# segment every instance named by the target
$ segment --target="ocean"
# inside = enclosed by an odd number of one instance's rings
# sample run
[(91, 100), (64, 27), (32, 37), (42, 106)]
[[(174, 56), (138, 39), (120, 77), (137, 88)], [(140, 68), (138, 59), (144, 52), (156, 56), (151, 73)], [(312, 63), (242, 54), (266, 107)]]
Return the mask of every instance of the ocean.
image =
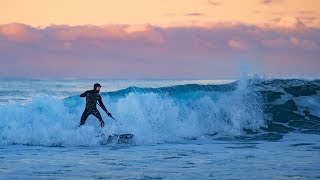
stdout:
[[(129, 80), (89, 79), (50, 79), (0, 78), (0, 179), (320, 179), (320, 79), (283, 79), (252, 77), (244, 77), (238, 80)], [(85, 99), (78, 96), (85, 91), (91, 89), (96, 81), (103, 86), (100, 93), (107, 108), (116, 119), (111, 119), (99, 108), (106, 125), (100, 129), (98, 120), (90, 115), (84, 126), (78, 127), (81, 115), (85, 106)], [(103, 135), (124, 134), (133, 134), (134, 138), (124, 142), (118, 141), (106, 142)]]

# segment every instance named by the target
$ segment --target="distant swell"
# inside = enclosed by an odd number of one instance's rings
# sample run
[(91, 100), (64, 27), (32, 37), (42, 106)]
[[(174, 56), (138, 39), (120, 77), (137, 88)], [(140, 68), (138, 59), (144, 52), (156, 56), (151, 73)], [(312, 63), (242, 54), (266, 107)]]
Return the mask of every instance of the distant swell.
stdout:
[[(106, 128), (102, 129), (106, 134), (133, 133), (137, 144), (146, 144), (172, 142), (170, 143), (181, 142), (200, 139), (198, 137), (246, 140), (280, 140), (285, 133), (296, 132), (320, 134), (320, 80), (287, 80), (245, 79), (233, 83), (221, 85), (203, 85), (193, 84), (156, 88), (146, 88), (132, 87), (114, 92), (102, 93), (103, 98), (108, 108), (113, 114), (117, 121), (113, 121), (103, 113), (103, 117), (106, 122)], [(85, 101), (77, 95), (62, 100), (58, 100), (46, 95), (38, 95), (25, 104), (11, 104), (0, 107), (1, 120), (0, 125), (0, 144), (19, 144), (53, 146), (84, 145), (100, 145), (98, 121), (90, 116), (85, 126), (77, 128)]]

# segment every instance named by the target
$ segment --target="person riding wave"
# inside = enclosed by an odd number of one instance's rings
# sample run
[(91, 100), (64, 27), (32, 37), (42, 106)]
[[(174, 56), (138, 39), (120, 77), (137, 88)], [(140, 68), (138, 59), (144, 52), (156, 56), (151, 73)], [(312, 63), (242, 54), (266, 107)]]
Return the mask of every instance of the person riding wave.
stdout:
[(101, 115), (96, 106), (97, 103), (100, 103), (97, 105), (100, 105), (102, 109), (106, 112), (109, 117), (113, 117), (112, 116), (110, 112), (109, 113), (102, 101), (101, 95), (99, 94), (101, 87), (102, 86), (98, 83), (94, 84), (94, 89), (90, 90), (87, 91), (81, 94), (80, 97), (86, 97), (86, 106), (84, 111), (81, 117), (80, 123), (79, 127), (80, 126), (84, 125), (86, 120), (87, 120), (88, 116), (92, 114), (93, 115), (98, 118), (98, 119), (102, 128), (105, 124), (101, 116)]

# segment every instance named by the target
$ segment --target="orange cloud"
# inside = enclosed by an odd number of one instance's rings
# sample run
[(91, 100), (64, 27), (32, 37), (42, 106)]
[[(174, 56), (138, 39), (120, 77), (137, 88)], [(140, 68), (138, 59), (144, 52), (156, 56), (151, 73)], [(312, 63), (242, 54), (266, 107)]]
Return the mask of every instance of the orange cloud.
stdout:
[(34, 37), (27, 26), (23, 24), (13, 23), (10, 24), (0, 25), (0, 36), (1, 36), (10, 40), (18, 41), (22, 41), (23, 42), (32, 40)]
[(217, 1), (208, 0), (208, 3), (213, 6), (217, 6), (221, 5), (221, 3)]
[(274, 24), (275, 26), (276, 27), (292, 29), (303, 28), (307, 27), (297, 18), (291, 17), (284, 17), (280, 19), (279, 20), (279, 21)]
[(237, 50), (246, 50), (247, 48), (245, 44), (241, 41), (239, 40), (232, 39), (228, 41), (228, 44), (230, 48)]
[(304, 39), (299, 39), (295, 37), (291, 37), (290, 40), (290, 41), (292, 45), (301, 47), (309, 49), (314, 49), (318, 48), (318, 46), (316, 42), (312, 40)]
[(298, 39), (296, 37), (292, 37), (291, 36), (290, 41), (293, 45), (298, 45), (299, 43)]
[(204, 16), (206, 14), (198, 13), (190, 13), (186, 14), (186, 16)]
[(67, 26), (57, 30), (56, 37), (61, 40), (68, 41), (83, 39), (100, 40), (116, 39), (120, 40), (129, 41), (136, 40), (138, 39), (153, 43), (163, 43), (164, 41), (163, 36), (162, 38), (161, 33), (157, 32), (155, 28), (151, 26), (142, 26), (142, 27), (123, 25), (98, 26), (91, 26)]
[(261, 0), (259, 1), (263, 4), (268, 4), (281, 2), (284, 0)]

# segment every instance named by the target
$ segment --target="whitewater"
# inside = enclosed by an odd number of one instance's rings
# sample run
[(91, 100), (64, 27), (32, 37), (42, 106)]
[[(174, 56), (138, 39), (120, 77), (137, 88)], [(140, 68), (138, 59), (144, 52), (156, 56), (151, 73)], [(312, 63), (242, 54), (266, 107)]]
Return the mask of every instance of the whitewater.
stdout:
[[(238, 80), (143, 80), (69, 79), (32, 79), (4, 78), (0, 79), (0, 179), (116, 179), (268, 179), (320, 179), (320, 79), (281, 79), (254, 77), (245, 77)], [(85, 106), (85, 99), (78, 97), (83, 92), (90, 89), (96, 81), (102, 85), (101, 95), (106, 106), (116, 120), (110, 118), (99, 109), (106, 124), (104, 128), (100, 129), (98, 120), (90, 115), (84, 126), (78, 127), (81, 115)], [(102, 134), (108, 135), (126, 133), (134, 134), (134, 138), (129, 142), (106, 142)]]

